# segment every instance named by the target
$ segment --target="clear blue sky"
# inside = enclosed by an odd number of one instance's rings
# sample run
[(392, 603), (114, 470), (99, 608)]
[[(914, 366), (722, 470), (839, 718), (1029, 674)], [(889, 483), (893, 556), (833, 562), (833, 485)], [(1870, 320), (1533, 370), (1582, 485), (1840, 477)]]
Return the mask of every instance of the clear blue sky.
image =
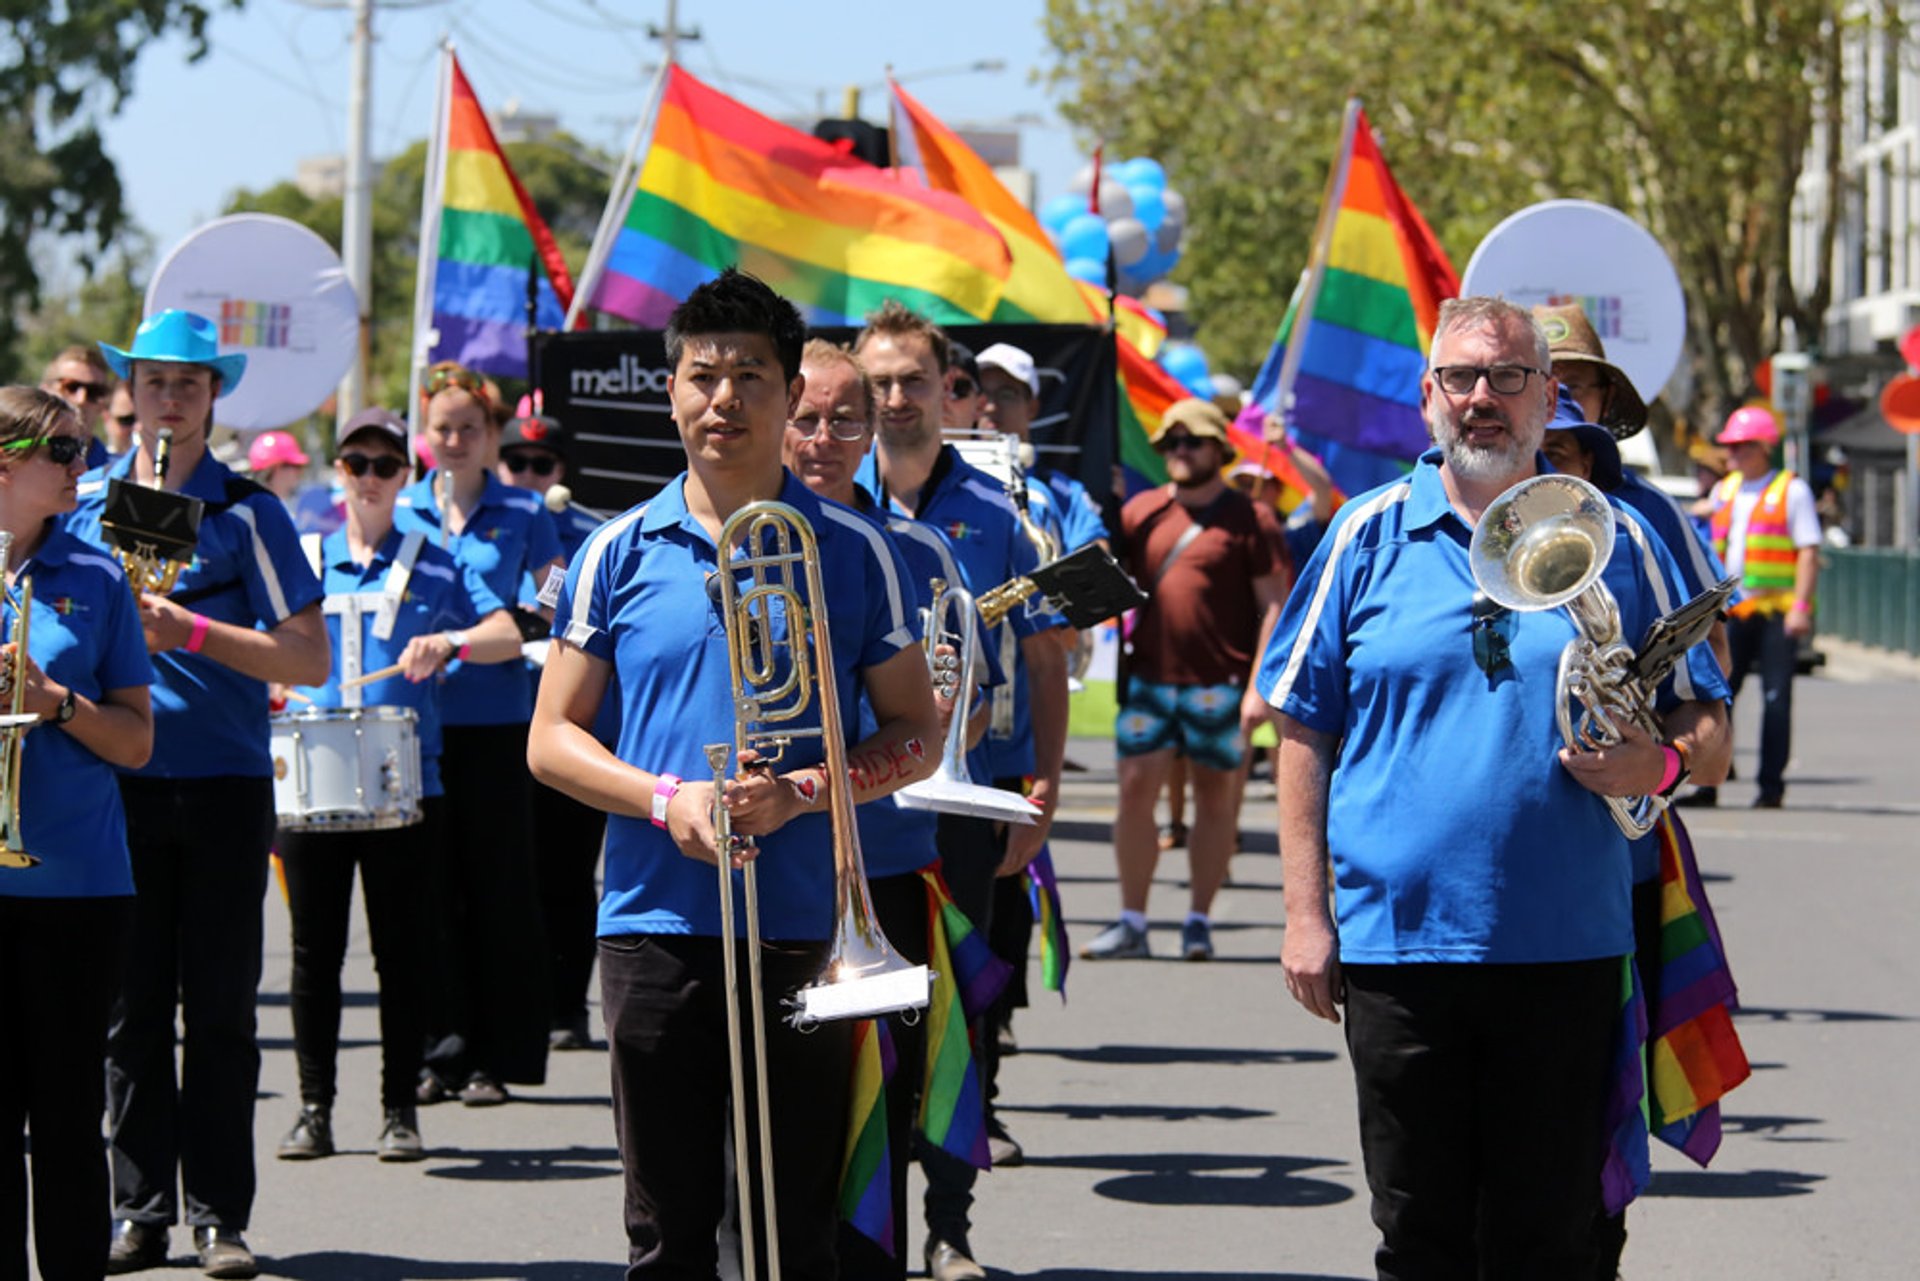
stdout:
[[(682, 45), (680, 61), (699, 77), (767, 114), (839, 113), (845, 85), (864, 84), (863, 115), (883, 121), (886, 95), (879, 86), (889, 64), (916, 95), (952, 126), (1037, 115), (1044, 123), (1022, 125), (1023, 160), (1038, 176), (1040, 201), (1063, 190), (1083, 157), (1034, 74), (1052, 62), (1040, 28), (1041, 0), (975, 0), (957, 5), (849, 0), (818, 6), (794, 0), (681, 0), (680, 26), (698, 28), (702, 38)], [(131, 98), (105, 131), (136, 221), (153, 236), (158, 254), (220, 210), (231, 192), (290, 179), (299, 158), (345, 151), (351, 24), (346, 8), (322, 9), (293, 0), (251, 0), (239, 13), (221, 9), (210, 24), (208, 57), (189, 65), (184, 40), (168, 39), (143, 51)], [(663, 0), (398, 0), (408, 6), (376, 12), (372, 142), (376, 158), (396, 152), (429, 131), (435, 45), (450, 31), (477, 96), (492, 111), (515, 99), (528, 111), (554, 114), (576, 136), (616, 153), (625, 147), (660, 47), (645, 31), (665, 18)], [(926, 75), (997, 57), (1005, 71)]]

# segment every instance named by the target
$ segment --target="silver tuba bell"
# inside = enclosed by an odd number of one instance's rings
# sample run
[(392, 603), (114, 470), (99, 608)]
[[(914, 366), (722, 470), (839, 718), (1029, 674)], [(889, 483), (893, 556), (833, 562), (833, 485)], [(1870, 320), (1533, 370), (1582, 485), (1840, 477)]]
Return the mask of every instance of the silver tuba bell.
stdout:
[[(1636, 723), (1656, 741), (1664, 740), (1650, 690), (1635, 671), (1635, 651), (1624, 642), (1618, 603), (1601, 578), (1615, 545), (1615, 513), (1601, 492), (1583, 479), (1549, 473), (1520, 482), (1501, 495), (1483, 513), (1469, 545), (1470, 570), (1480, 590), (1496, 604), (1520, 613), (1564, 607), (1575, 624), (1576, 636), (1562, 651), (1558, 672), (1556, 714), (1564, 742), (1573, 750), (1600, 750), (1623, 741), (1623, 726)], [(1621, 831), (1633, 840), (1651, 831), (1668, 803), (1662, 796), (1602, 797)]]

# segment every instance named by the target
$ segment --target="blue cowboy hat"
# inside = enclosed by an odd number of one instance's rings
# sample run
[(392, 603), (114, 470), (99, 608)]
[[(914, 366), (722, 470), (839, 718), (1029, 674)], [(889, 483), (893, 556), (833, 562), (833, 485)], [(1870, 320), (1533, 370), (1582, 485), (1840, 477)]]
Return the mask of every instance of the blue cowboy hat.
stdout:
[(171, 309), (149, 317), (139, 325), (131, 350), (122, 350), (104, 342), (98, 344), (113, 371), (124, 379), (131, 378), (132, 363), (137, 360), (201, 365), (212, 370), (219, 379), (218, 397), (225, 397), (240, 385), (248, 358), (242, 353), (219, 355), (216, 322), (191, 311)]
[(1622, 463), (1618, 445), (1612, 433), (1606, 428), (1586, 421), (1584, 413), (1568, 391), (1561, 388), (1553, 419), (1547, 424), (1548, 430), (1570, 431), (1592, 458), (1592, 483), (1604, 492), (1610, 492), (1619, 487), (1623, 480)]

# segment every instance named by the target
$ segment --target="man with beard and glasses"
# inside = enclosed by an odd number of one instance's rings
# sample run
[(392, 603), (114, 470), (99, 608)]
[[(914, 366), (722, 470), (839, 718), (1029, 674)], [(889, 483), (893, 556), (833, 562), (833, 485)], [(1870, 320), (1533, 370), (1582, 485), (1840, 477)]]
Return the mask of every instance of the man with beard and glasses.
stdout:
[[(1528, 312), (1497, 298), (1465, 298), (1442, 305), (1420, 397), (1435, 442), (1406, 478), (1348, 500), (1302, 574), (1263, 657), (1258, 686), (1281, 715), (1279, 810), (1286, 927), (1281, 961), (1289, 992), (1313, 1015), (1337, 1022), (1344, 1003), (1373, 1219), (1382, 1234), (1374, 1260), (1382, 1281), (1451, 1276), (1503, 1279), (1592, 1276), (1615, 1036), (1632, 937), (1630, 849), (1601, 798), (1670, 792), (1686, 768), (1712, 782), (1727, 768), (1726, 685), (1706, 644), (1690, 649), (1655, 694), (1666, 744), (1630, 727), (1618, 746), (1597, 752), (1566, 749), (1555, 721), (1558, 661), (1575, 630), (1565, 609), (1507, 613), (1478, 594), (1467, 554), (1474, 527), (1501, 493), (1545, 469), (1538, 453), (1556, 398), (1546, 337)], [(1665, 547), (1635, 515), (1616, 507), (1604, 581), (1618, 602), (1624, 635), (1637, 639), (1675, 600), (1677, 569)]]
[(1253, 727), (1266, 719), (1267, 709), (1248, 677), (1287, 596), (1292, 574), (1283, 530), (1272, 507), (1254, 502), (1223, 479), (1230, 455), (1225, 414), (1209, 401), (1189, 397), (1167, 408), (1152, 444), (1166, 461), (1170, 484), (1134, 496), (1121, 510), (1124, 563), (1151, 598), (1137, 613), (1129, 639), (1125, 691), (1116, 723), (1120, 804), (1114, 827), (1121, 896), (1121, 917), (1081, 951), (1089, 959), (1149, 957), (1146, 908), (1159, 851), (1153, 808), (1177, 754), (1186, 758), (1194, 800), (1194, 819), (1189, 840), (1190, 905), (1182, 930), (1181, 952), (1189, 960), (1212, 959), (1209, 911), (1227, 872), (1237, 826), (1238, 774)]

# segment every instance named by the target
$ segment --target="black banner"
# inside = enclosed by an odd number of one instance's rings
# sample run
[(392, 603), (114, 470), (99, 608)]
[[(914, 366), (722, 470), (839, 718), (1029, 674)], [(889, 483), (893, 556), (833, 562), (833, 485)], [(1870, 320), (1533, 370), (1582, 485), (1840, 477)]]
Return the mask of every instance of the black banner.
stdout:
[[(569, 482), (577, 502), (596, 511), (617, 512), (645, 500), (685, 467), (685, 457), (670, 413), (663, 334), (653, 329), (564, 333), (543, 331), (535, 336), (535, 358), (544, 411), (561, 421), (569, 439)], [(1041, 397), (1032, 432), (1038, 466), (1072, 473), (1096, 496), (1109, 493), (1118, 453), (1117, 357), (1111, 333), (1093, 325), (981, 325), (954, 328), (953, 335), (977, 352), (998, 341), (1026, 349), (1035, 358)], [(851, 342), (857, 330), (824, 327), (813, 334), (834, 342)]]

